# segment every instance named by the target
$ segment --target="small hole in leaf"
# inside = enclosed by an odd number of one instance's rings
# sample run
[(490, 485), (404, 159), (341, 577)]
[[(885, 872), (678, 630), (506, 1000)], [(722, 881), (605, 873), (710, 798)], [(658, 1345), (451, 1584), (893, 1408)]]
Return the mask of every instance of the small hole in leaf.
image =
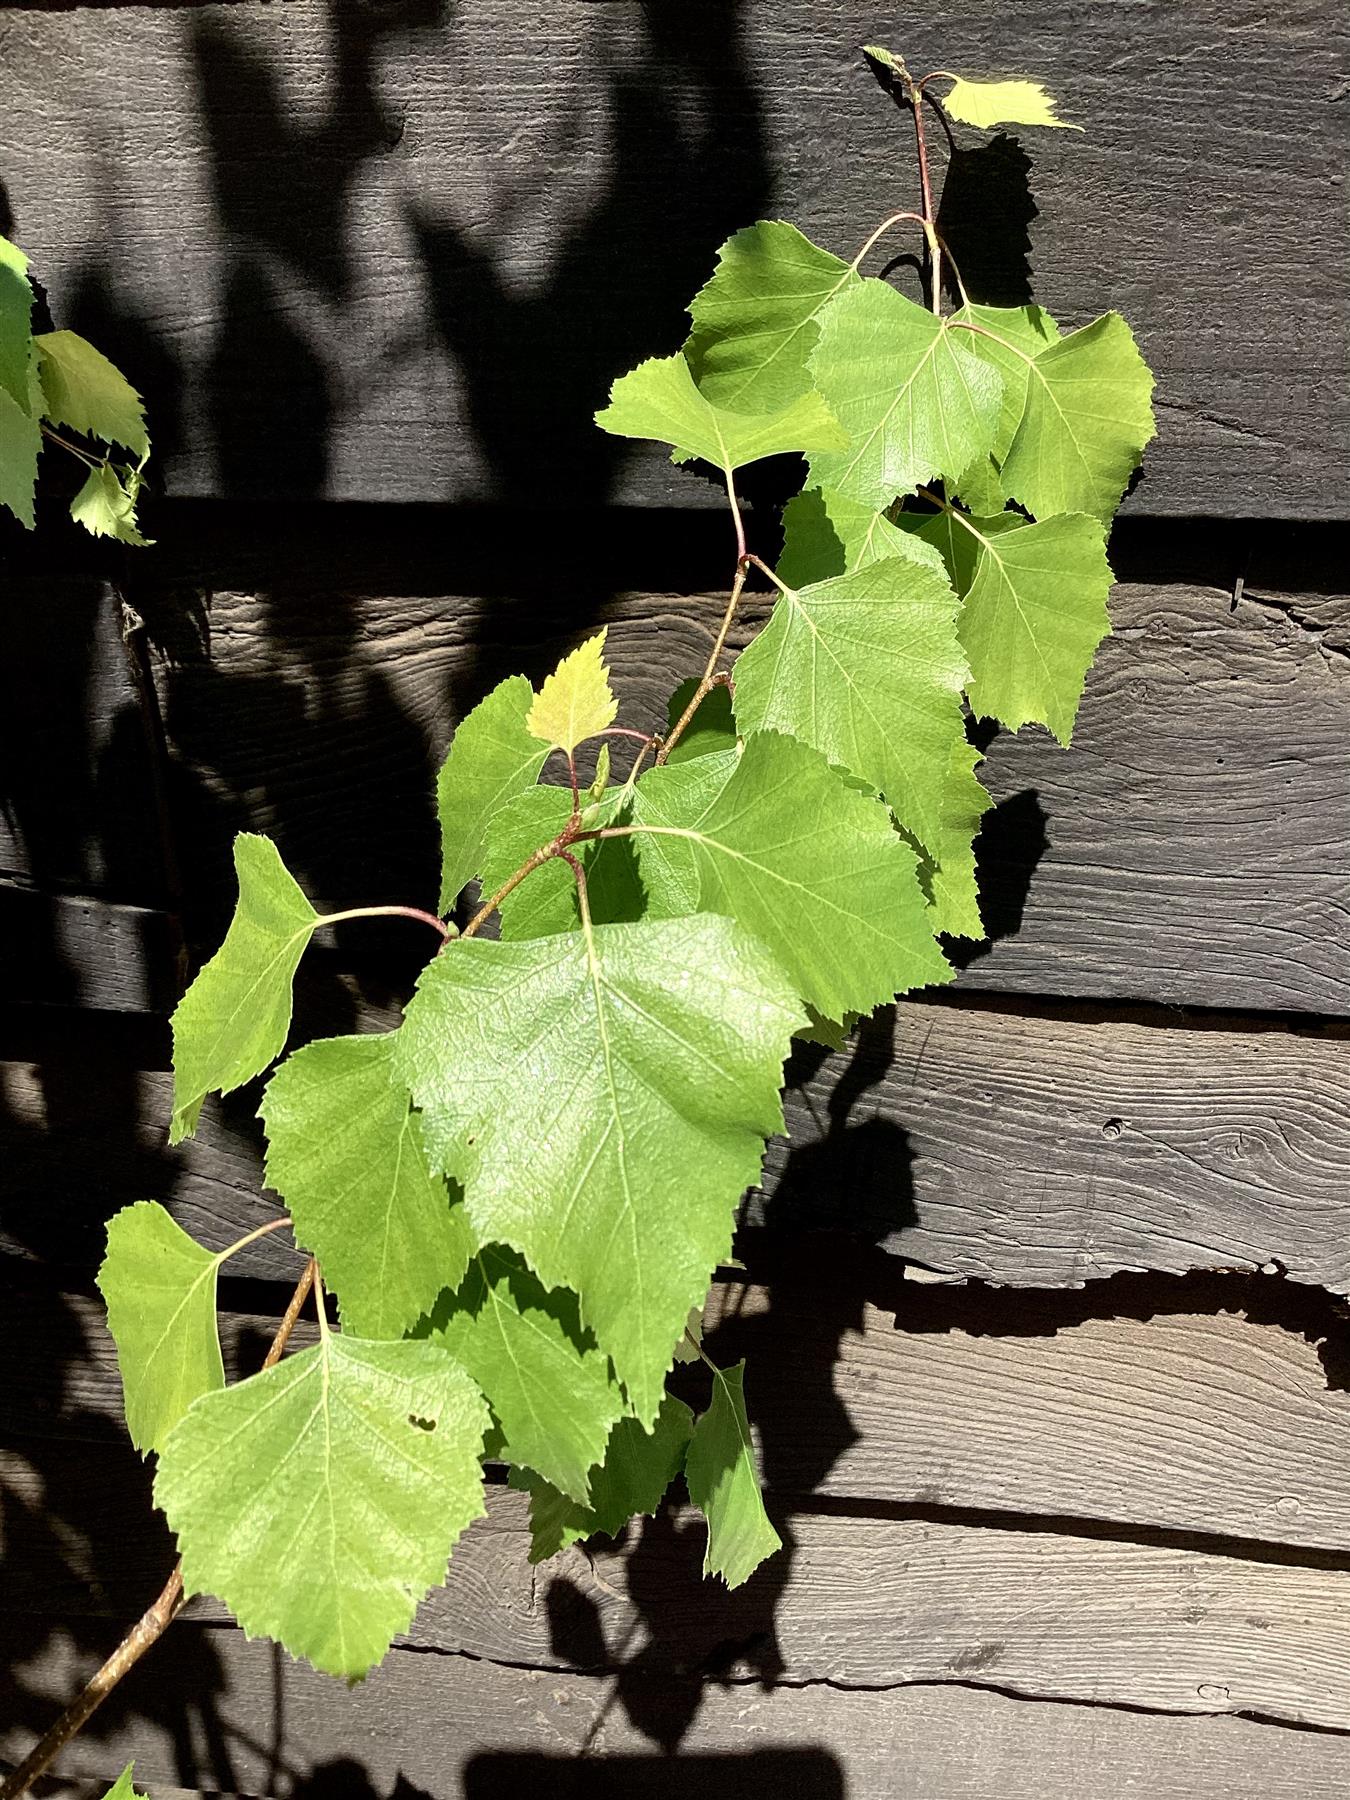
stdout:
[(415, 1428), (425, 1432), (433, 1432), (436, 1428), (436, 1420), (409, 1414), (408, 1423)]

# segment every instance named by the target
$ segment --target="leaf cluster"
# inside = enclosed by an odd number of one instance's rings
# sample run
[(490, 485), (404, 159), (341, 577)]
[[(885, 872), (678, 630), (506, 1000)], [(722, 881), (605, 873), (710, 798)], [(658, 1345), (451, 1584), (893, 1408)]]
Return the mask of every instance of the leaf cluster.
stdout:
[(39, 458), (45, 443), (57, 444), (84, 467), (87, 475), (70, 504), (70, 516), (92, 534), (143, 547), (148, 542), (139, 531), (135, 512), (150, 445), (140, 396), (113, 364), (84, 338), (71, 331), (32, 332), (34, 295), (25, 254), (6, 238), (0, 236), (0, 503), (30, 530), (35, 524), (34, 504)]
[[(364, 1674), (443, 1575), (454, 1540), (482, 1509), (482, 1461), (495, 1458), (530, 1499), (533, 1554), (541, 1558), (654, 1509), (677, 1475), (708, 1522), (707, 1569), (736, 1586), (779, 1544), (759, 1491), (742, 1368), (716, 1369), (700, 1347), (697, 1316), (781, 1116), (782, 1065), (796, 1034), (836, 1041), (858, 1015), (952, 976), (941, 940), (983, 935), (972, 845), (987, 803), (967, 727), (972, 717), (1043, 726), (1068, 743), (1087, 671), (1108, 625), (1105, 530), (1151, 433), (1150, 374), (1117, 314), (1065, 333), (1038, 307), (922, 306), (790, 225), (769, 220), (735, 234), (691, 304), (687, 345), (619, 377), (597, 422), (609, 433), (656, 440), (720, 473), (735, 520), (739, 552), (724, 625), (703, 672), (672, 697), (668, 721), (620, 719), (601, 632), (579, 645), (536, 690), (523, 675), (504, 680), (460, 724), (437, 782), (442, 854), (440, 943), (396, 1032), (310, 1043), (281, 1062), (262, 1095), (269, 1184), (298, 1245), (321, 1269), (318, 1343), (227, 1389), (213, 1319), (219, 1254), (195, 1245), (160, 1208), (141, 1204), (114, 1219), (101, 1280), (122, 1364), (132, 1439), (160, 1458), (155, 1493), (180, 1541), (187, 1589), (218, 1593), (243, 1622), (337, 1675)], [(191, 1135), (204, 1100), (264, 1075), (286, 1046), (296, 965), (325, 924), (265, 838), (242, 836), (234, 848), (240, 899), (228, 934), (174, 1014), (174, 1136)], [(735, 478), (744, 465), (786, 452), (806, 459), (776, 569), (748, 554)], [(949, 111), (978, 123), (1047, 109), (1035, 84), (955, 84)], [(721, 651), (746, 582), (762, 573), (777, 589), (770, 619), (728, 671)], [(611, 777), (611, 752), (635, 741), (625, 779)], [(583, 787), (577, 752), (596, 749), (595, 778)]]

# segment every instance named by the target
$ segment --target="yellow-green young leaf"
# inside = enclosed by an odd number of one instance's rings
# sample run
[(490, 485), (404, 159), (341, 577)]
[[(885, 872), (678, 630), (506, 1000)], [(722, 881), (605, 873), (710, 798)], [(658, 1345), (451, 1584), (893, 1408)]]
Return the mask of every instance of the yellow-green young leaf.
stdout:
[(789, 587), (798, 588), (839, 575), (853, 573), (887, 557), (898, 556), (921, 565), (946, 578), (941, 554), (920, 538), (898, 528), (885, 514), (829, 489), (813, 488), (791, 499), (783, 514), (784, 546), (776, 572)]
[(810, 480), (874, 509), (886, 508), (898, 496), (938, 477), (953, 481), (993, 446), (1000, 415), (1003, 382), (997, 369), (971, 355), (939, 319), (880, 280), (870, 277), (837, 296), (821, 313), (819, 342), (809, 361), (815, 384), (849, 436), (846, 448), (817, 451), (810, 456)]
[(610, 405), (595, 416), (598, 425), (615, 435), (670, 443), (675, 462), (700, 457), (728, 475), (739, 467), (773, 455), (808, 450), (843, 449), (848, 437), (818, 394), (809, 390), (776, 412), (748, 413), (713, 405), (698, 389), (685, 356), (649, 360), (613, 384)]
[(1101, 524), (1084, 514), (1062, 514), (1013, 530), (988, 530), (991, 521), (974, 519), (964, 523), (977, 548), (974, 572), (963, 607), (959, 630), (972, 670), (966, 692), (976, 715), (995, 718), (1014, 731), (1030, 721), (1045, 724), (1062, 744), (1069, 744), (1083, 684), (1099, 644), (1110, 628), (1106, 604), (1112, 580)]
[(942, 104), (949, 116), (963, 123), (986, 129), (999, 125), (1028, 125), (1079, 130), (1083, 128), (1057, 117), (1055, 102), (1041, 83), (1025, 79), (986, 81), (955, 78), (952, 87), (942, 98)]
[(482, 873), (488, 823), (500, 807), (535, 782), (548, 753), (525, 726), (535, 698), (529, 682), (521, 675), (504, 680), (466, 716), (457, 729), (437, 780), (437, 803), (442, 849), (441, 911), (447, 913), (466, 884)]
[(200, 1395), (223, 1388), (224, 1376), (216, 1322), (217, 1275), (222, 1258), (199, 1245), (179, 1227), (161, 1205), (146, 1200), (121, 1209), (108, 1224), (106, 1253), (97, 1278), (107, 1309), (109, 1329), (115, 1341), (124, 1392), (125, 1416), (132, 1441), (142, 1453), (160, 1449), (170, 1430)]
[(738, 231), (719, 251), (717, 269), (689, 306), (694, 329), (685, 351), (700, 393), (713, 405), (744, 413), (773, 413), (811, 390), (807, 359), (818, 337), (817, 317), (825, 304), (843, 288), (860, 279), (851, 266), (812, 243), (793, 224), (767, 220)]
[(666, 1393), (650, 1433), (631, 1417), (618, 1421), (610, 1435), (602, 1462), (590, 1472), (591, 1499), (585, 1507), (571, 1500), (531, 1468), (514, 1466), (507, 1477), (511, 1486), (530, 1495), (531, 1563), (543, 1561), (580, 1539), (596, 1534), (615, 1537), (632, 1518), (655, 1514), (669, 1486), (681, 1470), (693, 1426), (693, 1413), (682, 1401)]
[(743, 732), (770, 730), (794, 734), (886, 796), (901, 823), (927, 846), (935, 842), (948, 757), (964, 731), (960, 696), (968, 668), (957, 637), (957, 600), (948, 581), (912, 558), (894, 556), (781, 595), (768, 624), (737, 661), (735, 710)]
[(33, 295), (28, 273), (28, 260), (22, 251), (5, 237), (0, 236), (0, 389), (25, 413), (31, 406), (30, 366), (32, 360), (31, 318)]
[(952, 978), (933, 938), (913, 852), (895, 833), (888, 809), (878, 799), (847, 786), (818, 752), (796, 739), (765, 730), (749, 737), (743, 752), (650, 771), (638, 784), (634, 804), (639, 863), (653, 916), (694, 911), (723, 913), (756, 934), (787, 972), (802, 1000), (828, 1017), (871, 1010), (912, 988)]
[(34, 527), (34, 492), (41, 441), (40, 429), (36, 418), (17, 404), (8, 392), (0, 388), (0, 503), (28, 529)]
[(607, 631), (603, 629), (562, 659), (556, 670), (545, 679), (532, 705), (526, 721), (527, 731), (540, 742), (571, 754), (581, 742), (607, 729), (616, 718), (618, 706), (609, 684), (609, 670), (603, 659)]
[(179, 1542), (185, 1591), (218, 1595), (250, 1636), (267, 1635), (327, 1673), (356, 1680), (382, 1659), (394, 1636), (407, 1628), (423, 1595), (444, 1581), (450, 1552), (463, 1529), (484, 1511), (480, 1459), (489, 1420), (487, 1406), (470, 1378), (441, 1347), (425, 1342), (372, 1342), (324, 1331), (319, 1343), (246, 1380), (200, 1399), (170, 1434), (161, 1455), (154, 1494)]
[(517, 1248), (546, 1285), (576, 1292), (583, 1321), (612, 1358), (638, 1418), (654, 1419), (688, 1309), (704, 1297), (713, 1269), (729, 1250), (735, 1205), (758, 1176), (765, 1138), (781, 1130), (780, 1074), (793, 1031), (803, 1020), (784, 972), (753, 936), (726, 919), (704, 916), (606, 926), (518, 943), (460, 940), (425, 968), (397, 1039), (396, 1068), (414, 1092), (432, 1165), (461, 1182), (471, 1223), (481, 1239)]
[(1001, 466), (1002, 491), (1041, 519), (1060, 512), (1087, 512), (1108, 523), (1155, 429), (1151, 398), (1154, 381), (1124, 320), (1117, 313), (1109, 313), (1041, 350), (1028, 363), (1025, 409)]
[(226, 1093), (263, 1072), (282, 1050), (291, 1023), (293, 974), (320, 918), (288, 872), (271, 840), (259, 835), (239, 834), (234, 841), (234, 863), (240, 891), (234, 915), (222, 947), (196, 976), (173, 1015), (174, 1088), (170, 1143), (176, 1143), (194, 1133), (203, 1099), (212, 1092)]
[(294, 1222), (296, 1239), (319, 1259), (326, 1280), (340, 1301), (344, 1327), (370, 1339), (397, 1338), (431, 1307), (440, 1291), (462, 1281), (475, 1244), (461, 1204), (451, 1202), (444, 1180), (429, 1169), (407, 1087), (393, 1079), (391, 1033), (318, 1040), (294, 1053), (269, 1081), (260, 1111), (269, 1138), (264, 1180), (282, 1196)]
[(580, 1325), (575, 1295), (545, 1288), (515, 1253), (492, 1244), (477, 1253), (459, 1290), (443, 1297), (430, 1317), (430, 1336), (467, 1369), (482, 1390), (503, 1433), (502, 1458), (529, 1466), (574, 1502), (584, 1504), (589, 1498), (589, 1470), (603, 1459), (611, 1428), (625, 1411), (622, 1392), (610, 1375), (608, 1357), (598, 1351)]
[(95, 536), (108, 536), (136, 547), (148, 547), (152, 541), (145, 538), (139, 530), (136, 517), (136, 493), (124, 485), (116, 470), (107, 462), (92, 470), (70, 505), (71, 518)]
[(743, 1584), (761, 1563), (781, 1548), (782, 1540), (765, 1513), (744, 1398), (744, 1361), (731, 1368), (714, 1372), (711, 1406), (696, 1421), (685, 1462), (686, 1481), (691, 1499), (708, 1521), (708, 1540), (703, 1569), (704, 1576), (720, 1575), (731, 1590)]
[(132, 1786), (132, 1778), (134, 1763), (128, 1763), (114, 1784), (104, 1796), (104, 1800), (148, 1800), (147, 1796), (143, 1795)]
[(141, 397), (111, 361), (86, 340), (70, 330), (38, 334), (33, 340), (37, 353), (46, 417), (56, 424), (64, 424), (78, 432), (123, 446), (144, 461), (150, 450)]

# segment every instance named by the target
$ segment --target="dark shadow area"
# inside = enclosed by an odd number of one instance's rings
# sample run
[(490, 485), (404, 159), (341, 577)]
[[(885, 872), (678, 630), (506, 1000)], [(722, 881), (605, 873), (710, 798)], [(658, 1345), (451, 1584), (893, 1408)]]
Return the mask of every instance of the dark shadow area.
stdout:
[(1000, 133), (976, 147), (958, 145), (950, 154), (937, 212), (937, 229), (950, 250), (972, 301), (1002, 307), (1025, 305), (1033, 298), (1030, 226), (1039, 213), (1031, 194), (1031, 159), (1018, 139)]
[(1035, 790), (1027, 789), (1001, 800), (987, 812), (975, 841), (976, 877), (986, 935), (985, 940), (945, 939), (944, 952), (958, 970), (966, 969), (993, 952), (999, 941), (1018, 935), (1038, 863), (1049, 848), (1046, 813)]

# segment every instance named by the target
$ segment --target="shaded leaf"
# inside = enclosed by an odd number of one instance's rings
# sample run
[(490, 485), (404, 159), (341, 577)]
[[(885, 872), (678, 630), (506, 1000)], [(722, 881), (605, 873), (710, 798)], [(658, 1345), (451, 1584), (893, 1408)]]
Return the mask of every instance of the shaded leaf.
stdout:
[(782, 1540), (765, 1513), (744, 1398), (744, 1360), (732, 1368), (714, 1371), (712, 1400), (708, 1410), (697, 1419), (685, 1461), (685, 1474), (691, 1500), (703, 1513), (709, 1525), (703, 1575), (720, 1575), (731, 1590), (743, 1584), (761, 1563), (781, 1548)]
[(437, 805), (442, 845), (441, 912), (448, 912), (465, 884), (481, 874), (488, 824), (495, 812), (511, 798), (534, 785), (548, 753), (525, 726), (535, 698), (529, 682), (521, 675), (503, 681), (465, 717), (457, 729), (437, 780)]
[(513, 1252), (489, 1244), (475, 1255), (466, 1278), (456, 1293), (444, 1297), (431, 1317), (431, 1334), (469, 1371), (487, 1398), (504, 1436), (501, 1454), (508, 1461), (529, 1466), (572, 1501), (585, 1504), (589, 1497), (588, 1471), (603, 1459), (611, 1428), (624, 1412), (622, 1392), (610, 1376), (608, 1358), (585, 1341), (572, 1293), (546, 1289)]
[(147, 1796), (141, 1794), (132, 1785), (134, 1762), (129, 1762), (105, 1796), (103, 1800), (148, 1800)]
[(480, 1457), (490, 1415), (470, 1377), (438, 1345), (414, 1341), (374, 1343), (325, 1331), (319, 1343), (232, 1387), (205, 1396), (182, 1418), (163, 1446), (154, 1494), (178, 1540), (186, 1592), (218, 1595), (249, 1635), (267, 1635), (327, 1673), (357, 1679), (382, 1658), (395, 1635), (407, 1628), (423, 1595), (444, 1580), (450, 1551), (464, 1527), (484, 1512)]
[(176, 1143), (194, 1133), (204, 1097), (211, 1092), (227, 1093), (264, 1071), (282, 1050), (291, 1022), (293, 974), (320, 918), (284, 866), (274, 844), (262, 835), (238, 834), (234, 844), (234, 862), (239, 891), (234, 915), (222, 946), (197, 975), (172, 1016), (174, 1088), (170, 1143)]
[[(711, 689), (704, 697), (680, 740), (669, 753), (668, 763), (675, 765), (735, 747), (737, 735), (730, 692), (725, 685)], [(697, 677), (691, 677), (676, 688), (668, 705), (667, 735), (677, 724), (699, 684)]]
[(33, 304), (33, 293), (28, 274), (28, 260), (19, 247), (0, 235), (0, 390), (23, 412), (31, 411), (30, 367), (32, 362), (31, 316)]
[(669, 1486), (681, 1470), (693, 1427), (693, 1415), (688, 1405), (666, 1393), (650, 1433), (631, 1417), (620, 1420), (612, 1430), (602, 1463), (591, 1472), (591, 1503), (585, 1507), (571, 1501), (532, 1469), (515, 1467), (509, 1477), (510, 1486), (530, 1494), (531, 1563), (543, 1561), (580, 1539), (596, 1534), (615, 1537), (632, 1518), (656, 1513)]
[(798, 588), (842, 574), (850, 574), (893, 555), (920, 564), (945, 577), (942, 555), (925, 541), (897, 527), (884, 513), (829, 489), (813, 488), (794, 497), (783, 511), (784, 547), (777, 566), (777, 574), (790, 587)]
[(217, 1275), (223, 1258), (203, 1248), (184, 1232), (158, 1202), (142, 1201), (121, 1209), (107, 1225), (107, 1251), (98, 1274), (123, 1384), (126, 1421), (132, 1441), (142, 1453), (161, 1448), (171, 1429), (200, 1395), (223, 1388), (224, 1377), (216, 1317)]
[(443, 1179), (429, 1170), (407, 1088), (392, 1073), (393, 1033), (318, 1040), (294, 1053), (271, 1077), (260, 1110), (268, 1136), (265, 1182), (285, 1200), (299, 1242), (319, 1259), (327, 1282), (341, 1301), (343, 1324), (362, 1338), (397, 1338), (431, 1307), (441, 1290), (462, 1280), (475, 1244), (461, 1205), (452, 1204)]
[(0, 389), (0, 503), (28, 529), (35, 527), (34, 492), (41, 441), (40, 429), (37, 420), (17, 404), (6, 390)]
[(999, 512), (1007, 497), (1002, 486), (1000, 469), (1025, 410), (1029, 367), (1028, 361), (1061, 337), (1057, 323), (1036, 304), (1003, 308), (967, 303), (950, 317), (949, 328), (958, 329), (967, 323), (980, 326), (980, 331), (962, 332), (962, 341), (972, 355), (995, 366), (1004, 382), (999, 425), (989, 452), (983, 454), (955, 483), (960, 495), (972, 511), (987, 514)]
[(759, 1174), (764, 1138), (781, 1129), (780, 1070), (800, 1014), (783, 973), (754, 938), (727, 920), (705, 916), (609, 926), (521, 943), (458, 941), (424, 970), (399, 1035), (396, 1066), (413, 1091), (433, 1164), (462, 1183), (471, 1222), (481, 1239), (516, 1247), (547, 1286), (571, 1288), (579, 1297), (582, 1319), (612, 1358), (638, 1418), (652, 1420), (688, 1309), (703, 1298), (712, 1270), (729, 1249), (735, 1204)]

